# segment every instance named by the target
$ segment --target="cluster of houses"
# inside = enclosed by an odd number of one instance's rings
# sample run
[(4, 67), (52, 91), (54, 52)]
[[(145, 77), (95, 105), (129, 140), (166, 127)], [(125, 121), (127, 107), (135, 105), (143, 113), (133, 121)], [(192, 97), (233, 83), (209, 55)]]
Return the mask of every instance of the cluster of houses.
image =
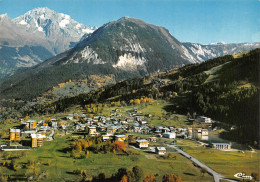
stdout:
[[(87, 135), (92, 136), (101, 136), (103, 141), (109, 140), (126, 141), (128, 137), (128, 133), (138, 133), (152, 135), (148, 138), (138, 139), (135, 142), (136, 147), (141, 148), (149, 148), (149, 142), (156, 142), (158, 137), (162, 137), (171, 139), (175, 140), (177, 137), (193, 139), (200, 140), (208, 140), (208, 129), (202, 128), (178, 128), (170, 126), (169, 127), (163, 126), (151, 127), (145, 119), (141, 112), (138, 108), (134, 108), (134, 110), (127, 113), (127, 117), (123, 117), (121, 114), (117, 114), (119, 110), (117, 108), (114, 113), (107, 116), (98, 116), (88, 117), (84, 114), (70, 114), (66, 116), (63, 120), (52, 119), (48, 123), (43, 121), (38, 122), (34, 120), (23, 121), (21, 129), (10, 129), (10, 141), (19, 141), (21, 136), (26, 136), (31, 138), (31, 148), (42, 147), (44, 138), (46, 138), (46, 134), (47, 130), (53, 129), (61, 129), (66, 131), (69, 130), (81, 132)], [(230, 145), (218, 144), (213, 144), (212, 147), (219, 149), (230, 149)], [(210, 124), (212, 122), (210, 118), (201, 116), (197, 118), (198, 121)], [(161, 155), (166, 153), (165, 147), (156, 147), (155, 152)]]
[(38, 123), (34, 120), (27, 120), (29, 121), (22, 122), (21, 129), (15, 129), (11, 128), (10, 131), (10, 141), (20, 141), (21, 136), (30, 137), (31, 137), (31, 147), (34, 148), (39, 147), (43, 145), (43, 139), (46, 138), (47, 125), (46, 124), (40, 127), (39, 128), (39, 123), (43, 122), (42, 121)]

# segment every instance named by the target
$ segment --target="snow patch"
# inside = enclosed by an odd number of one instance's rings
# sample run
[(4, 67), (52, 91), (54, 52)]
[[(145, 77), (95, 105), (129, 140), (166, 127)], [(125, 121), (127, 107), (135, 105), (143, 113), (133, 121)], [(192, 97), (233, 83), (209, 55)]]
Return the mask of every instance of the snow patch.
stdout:
[(7, 17), (7, 13), (3, 14), (0, 14), (0, 19), (6, 18)]
[(43, 13), (40, 17), (40, 19), (44, 19), (45, 17), (45, 15)]
[(28, 23), (24, 20), (23, 20), (18, 23), (22, 25), (27, 25)]
[(76, 29), (80, 29), (81, 28), (81, 24), (77, 24), (75, 27)]
[(43, 32), (44, 32), (43, 28), (42, 27), (38, 27), (38, 31)]
[(38, 31), (43, 32), (44, 32), (42, 27), (39, 26), (37, 21), (35, 19), (34, 21), (35, 25)]
[(220, 42), (211, 43), (208, 45), (222, 45), (226, 44), (226, 43), (222, 41)]
[(63, 19), (59, 24), (59, 25), (61, 28), (65, 28), (68, 23), (69, 25), (70, 21), (67, 19)]

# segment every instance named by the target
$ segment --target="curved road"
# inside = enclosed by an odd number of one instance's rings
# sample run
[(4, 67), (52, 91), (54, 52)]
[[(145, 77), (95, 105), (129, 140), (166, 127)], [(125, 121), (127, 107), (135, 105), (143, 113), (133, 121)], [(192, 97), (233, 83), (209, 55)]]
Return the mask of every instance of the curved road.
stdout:
[(236, 181), (232, 180), (226, 178), (220, 174), (215, 171), (204, 164), (202, 163), (198, 160), (193, 157), (185, 152), (174, 145), (167, 145), (167, 146), (172, 148), (176, 150), (176, 151), (184, 156), (190, 160), (195, 163), (199, 166), (206, 169), (208, 173), (212, 174), (214, 178), (214, 180), (215, 182), (219, 182), (221, 178), (222, 179), (226, 179), (225, 180), (234, 182)]
[(52, 128), (52, 132), (48, 137), (51, 142), (53, 140), (53, 136), (55, 132)]

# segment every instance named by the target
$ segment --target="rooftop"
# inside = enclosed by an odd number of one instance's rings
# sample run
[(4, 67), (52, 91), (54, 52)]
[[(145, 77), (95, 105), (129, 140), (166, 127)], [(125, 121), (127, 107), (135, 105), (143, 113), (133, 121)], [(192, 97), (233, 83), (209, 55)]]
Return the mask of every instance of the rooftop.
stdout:
[(166, 150), (166, 148), (164, 147), (155, 147), (159, 150)]

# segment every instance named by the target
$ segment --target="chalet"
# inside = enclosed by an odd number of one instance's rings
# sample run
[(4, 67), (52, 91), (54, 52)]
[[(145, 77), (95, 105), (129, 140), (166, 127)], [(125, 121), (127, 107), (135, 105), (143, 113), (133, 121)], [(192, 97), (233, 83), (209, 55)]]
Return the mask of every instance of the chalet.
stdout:
[(162, 131), (163, 127), (159, 126), (160, 127), (156, 127), (154, 132), (158, 134), (162, 133)]
[(20, 129), (10, 129), (10, 140), (20, 140), (21, 133)]
[(157, 137), (149, 137), (149, 141), (152, 142), (157, 142)]
[(120, 120), (120, 124), (127, 124), (127, 121), (125, 120)]
[(89, 125), (88, 130), (89, 135), (93, 136), (96, 135), (96, 127), (94, 126), (90, 126)]
[(42, 130), (44, 131), (39, 131), (38, 134), (42, 135), (43, 138), (46, 138), (46, 130)]
[(101, 122), (105, 122), (106, 121), (106, 117), (104, 116), (100, 116), (99, 121)]
[(46, 130), (48, 129), (48, 124), (47, 123), (43, 123), (43, 124), (40, 128), (44, 129), (43, 128)]
[(138, 126), (134, 126), (133, 131), (134, 129), (134, 132), (140, 133), (141, 132), (141, 128)]
[(213, 143), (211, 144), (212, 148), (224, 150), (228, 150), (231, 149), (231, 145), (227, 143)]
[(155, 153), (161, 155), (165, 155), (166, 152), (166, 148), (164, 147), (156, 147), (155, 149)]
[(90, 118), (89, 116), (87, 119), (87, 122), (91, 122), (92, 120), (91, 116)]
[(143, 115), (136, 115), (136, 121), (141, 121), (145, 118), (144, 117)]
[(78, 123), (76, 126), (76, 130), (78, 130), (82, 131), (86, 130), (86, 124)]
[(73, 120), (74, 119), (74, 115), (73, 114), (69, 114), (66, 118), (68, 120)]
[(202, 129), (201, 132), (202, 135), (204, 136), (208, 136), (208, 129)]
[(104, 141), (111, 139), (112, 135), (113, 134), (104, 134), (106, 135), (102, 135), (103, 142)]
[(134, 118), (127, 118), (127, 120), (126, 118), (127, 122), (133, 122), (134, 120)]
[(95, 123), (98, 123), (99, 119), (99, 117), (94, 117), (92, 121)]
[(206, 117), (202, 116), (198, 116), (196, 119), (200, 122), (208, 123), (212, 123), (211, 118)]
[(199, 140), (208, 140), (208, 130), (206, 129), (198, 128), (194, 128), (192, 131), (192, 138)]
[(114, 126), (109, 127), (107, 129), (107, 133), (114, 134), (116, 132), (117, 128)]
[(138, 114), (142, 113), (141, 110), (136, 110), (136, 113), (140, 113)]
[(139, 122), (140, 125), (144, 125), (147, 124), (147, 121), (142, 120), (140, 121)]
[(106, 127), (104, 125), (100, 125), (102, 126), (99, 126), (99, 130), (102, 132), (105, 132), (106, 131)]
[(77, 116), (81, 119), (87, 118), (86, 117), (86, 115), (84, 114), (80, 114)]
[(127, 138), (127, 136), (125, 135), (115, 135), (115, 140), (118, 141), (125, 141)]
[(118, 125), (120, 123), (116, 120), (114, 120), (113, 123), (114, 125)]
[(56, 121), (51, 121), (51, 125), (53, 128), (57, 128), (58, 126), (58, 122)]
[(55, 121), (54, 122), (56, 121), (57, 123), (57, 119), (56, 118), (52, 118), (51, 121), (51, 122)]
[(176, 137), (176, 133), (174, 132), (165, 132), (167, 133), (163, 133), (162, 136), (165, 138), (171, 138), (175, 139)]
[(39, 134), (32, 134), (31, 136), (31, 140), (32, 144), (31, 142), (32, 145), (31, 146), (32, 148), (41, 147), (43, 144), (43, 137), (44, 139), (43, 135)]
[(139, 148), (148, 148), (149, 142), (145, 139), (138, 139), (140, 140), (136, 140), (136, 143)]
[(177, 130), (173, 127), (169, 127), (170, 131), (171, 132), (175, 132)]
[(33, 129), (36, 128), (37, 124), (37, 121), (33, 120), (29, 120), (24, 123), (26, 123), (26, 127), (29, 129)]
[(67, 125), (67, 121), (62, 120), (60, 123), (60, 126), (62, 129), (66, 129)]
[(193, 128), (188, 128), (188, 134), (191, 135), (192, 135), (192, 132)]

